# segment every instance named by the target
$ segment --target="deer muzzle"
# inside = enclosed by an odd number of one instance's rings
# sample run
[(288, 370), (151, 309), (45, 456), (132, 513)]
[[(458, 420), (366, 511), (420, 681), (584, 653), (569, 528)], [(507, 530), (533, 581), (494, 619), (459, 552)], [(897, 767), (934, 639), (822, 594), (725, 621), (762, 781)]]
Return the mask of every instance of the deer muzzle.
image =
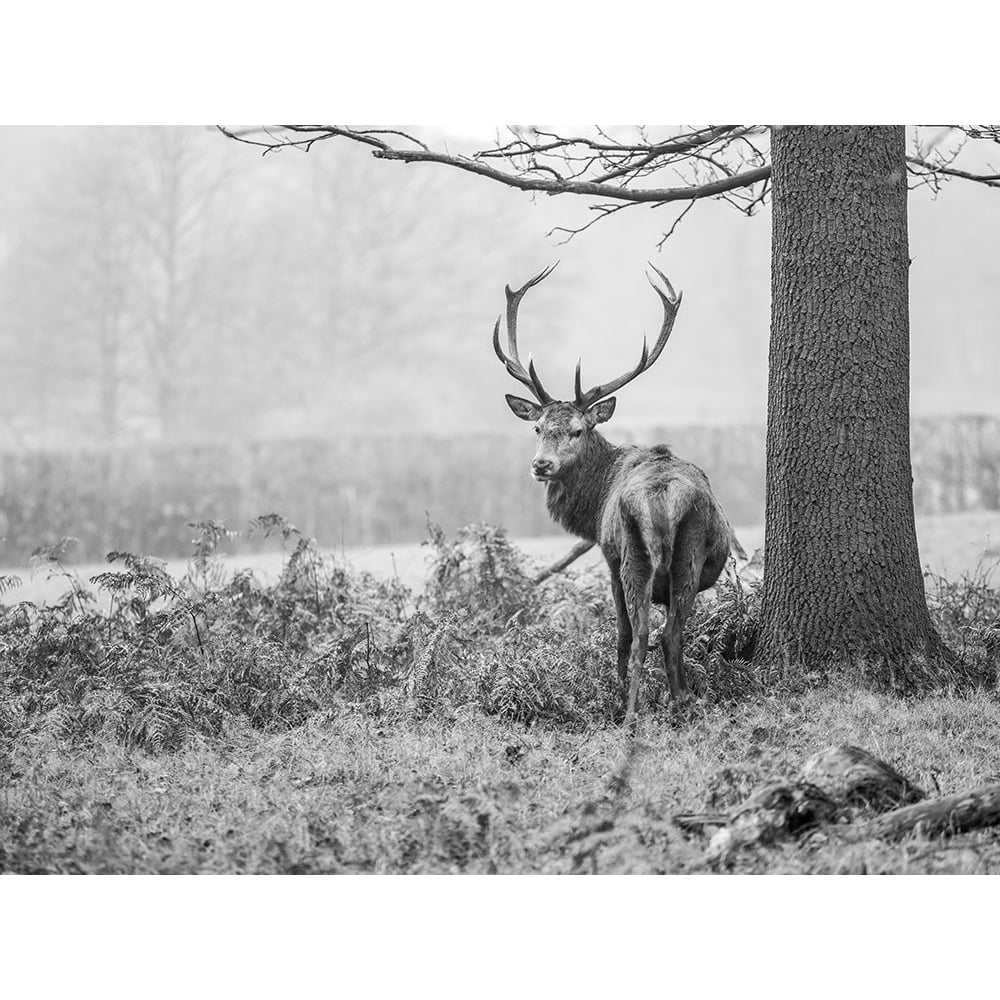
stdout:
[(543, 482), (552, 478), (556, 471), (556, 467), (555, 463), (548, 459), (542, 458), (537, 458), (532, 461), (531, 468), (532, 476), (538, 481)]

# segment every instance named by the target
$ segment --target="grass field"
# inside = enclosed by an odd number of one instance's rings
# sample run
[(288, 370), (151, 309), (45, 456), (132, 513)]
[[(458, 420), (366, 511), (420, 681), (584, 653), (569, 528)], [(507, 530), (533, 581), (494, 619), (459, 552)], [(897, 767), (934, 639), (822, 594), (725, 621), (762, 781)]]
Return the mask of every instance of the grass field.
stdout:
[[(686, 635), (686, 655), (702, 696), (679, 713), (647, 706), (626, 790), (617, 799), (606, 795), (607, 778), (620, 765), (625, 736), (615, 723), (613, 614), (602, 574), (586, 567), (532, 589), (519, 556), (495, 532), (479, 531), (414, 552), (432, 559), (423, 595), (328, 564), (306, 548), (267, 584), (243, 579), (187, 591), (138, 561), (114, 581), (110, 608), (59, 606), (30, 615), (12, 608), (0, 616), (0, 871), (28, 873), (625, 872), (1000, 872), (1000, 836), (990, 831), (933, 841), (914, 836), (895, 845), (865, 838), (850, 826), (830, 826), (775, 845), (741, 849), (721, 862), (707, 854), (708, 833), (685, 831), (671, 820), (677, 813), (730, 810), (760, 783), (793, 776), (807, 756), (833, 743), (853, 743), (888, 761), (934, 796), (1000, 780), (1000, 710), (993, 664), (977, 681), (906, 698), (832, 678), (761, 673), (738, 658), (741, 637), (752, 628), (756, 598), (734, 587), (699, 608)], [(979, 578), (951, 587), (930, 582), (933, 608), (946, 639), (983, 668), (982, 628), (997, 625), (1000, 597)], [(920, 529), (924, 544), (968, 567), (977, 563), (939, 518)], [(964, 530), (991, 532), (998, 517), (991, 515)], [(568, 545), (562, 540), (541, 556), (560, 555)]]
[(831, 873), (999, 872), (1000, 838), (990, 832), (933, 842), (914, 837), (896, 845), (852, 839), (839, 828), (796, 842), (747, 850), (722, 868), (706, 859), (707, 838), (684, 834), (669, 821), (674, 813), (732, 806), (759, 783), (792, 774), (808, 754), (834, 741), (855, 743), (887, 759), (931, 791), (953, 792), (1000, 778), (1000, 707), (992, 694), (966, 698), (939, 696), (912, 701), (828, 687), (803, 694), (756, 697), (732, 706), (706, 708), (680, 724), (648, 719), (641, 738), (648, 748), (638, 759), (628, 792), (604, 829), (592, 829), (607, 774), (618, 763), (622, 735), (612, 726), (581, 733), (553, 725), (519, 726), (472, 714), (390, 726), (349, 714), (312, 720), (299, 729), (271, 736), (245, 730), (165, 756), (132, 751), (107, 743), (76, 751), (43, 739), (19, 747), (4, 758), (0, 868), (23, 872), (189, 873), (460, 872), (800, 872)]

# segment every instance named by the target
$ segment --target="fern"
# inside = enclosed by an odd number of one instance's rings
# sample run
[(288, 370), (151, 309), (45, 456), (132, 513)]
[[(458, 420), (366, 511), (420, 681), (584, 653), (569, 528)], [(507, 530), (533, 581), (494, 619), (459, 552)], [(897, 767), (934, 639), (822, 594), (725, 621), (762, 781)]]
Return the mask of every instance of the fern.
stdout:
[(79, 540), (71, 536), (66, 536), (49, 545), (42, 545), (35, 548), (29, 557), (29, 567), (33, 569), (48, 565), (55, 565), (61, 567), (69, 551), (79, 544)]
[[(69, 543), (40, 550), (38, 566), (69, 577), (69, 592), (52, 607), (22, 602), (0, 612), (0, 739), (39, 735), (76, 745), (108, 739), (156, 753), (172, 753), (192, 739), (216, 739), (240, 725), (276, 732), (348, 710), (380, 718), (473, 710), (524, 722), (541, 719), (579, 728), (612, 721), (619, 711), (615, 616), (603, 568), (567, 572), (535, 586), (527, 563), (501, 530), (487, 525), (468, 525), (451, 540), (436, 525), (429, 528), (432, 559), (426, 592), (416, 597), (396, 581), (379, 581), (322, 554), (314, 543), (276, 514), (251, 521), (251, 529), (294, 542), (278, 579), (265, 584), (246, 571), (225, 579), (204, 571), (193, 584), (189, 574), (176, 580), (161, 560), (124, 551), (108, 553), (109, 568), (90, 580), (105, 600), (101, 604), (61, 566)], [(760, 620), (760, 588), (725, 579), (700, 599), (685, 632), (685, 655), (695, 686), (708, 701), (741, 698), (774, 680), (751, 664)], [(935, 620), (948, 637), (960, 636), (964, 656), (987, 681), (1000, 665), (1000, 597), (984, 577), (928, 587)], [(221, 522), (199, 522), (203, 571), (228, 533)], [(655, 679), (660, 655), (653, 642), (648, 670)], [(656, 683), (645, 688), (656, 700)]]
[(255, 534), (262, 533), (265, 538), (270, 537), (279, 532), (285, 542), (293, 537), (301, 537), (301, 531), (279, 514), (272, 513), (252, 518), (248, 524), (247, 537), (251, 537)]

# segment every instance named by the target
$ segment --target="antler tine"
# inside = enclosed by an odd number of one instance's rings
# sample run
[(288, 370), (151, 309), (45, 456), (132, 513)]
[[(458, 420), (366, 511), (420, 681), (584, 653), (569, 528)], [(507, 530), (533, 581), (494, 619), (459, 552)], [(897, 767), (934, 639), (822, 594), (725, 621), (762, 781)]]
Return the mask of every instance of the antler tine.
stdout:
[(676, 293), (667, 276), (649, 261), (649, 265), (664, 283), (667, 289), (666, 294), (647, 274), (647, 279), (661, 300), (664, 310), (664, 318), (659, 335), (650, 356), (648, 365), (652, 365), (658, 358), (671, 334), (674, 322), (682, 300), (683, 293)]
[(648, 280), (660, 298), (664, 309), (664, 319), (652, 351), (649, 350), (647, 341), (644, 336), (642, 352), (638, 365), (629, 372), (607, 383), (599, 384), (585, 393), (581, 392), (580, 371), (580, 364), (577, 365), (575, 388), (577, 407), (585, 410), (601, 399), (618, 390), (649, 368), (660, 356), (669, 338), (682, 298), (682, 293), (676, 293), (666, 276), (650, 262), (650, 266), (663, 281), (668, 291), (664, 292), (647, 274)]
[(537, 392), (538, 397), (540, 402), (545, 403), (552, 402), (553, 398), (544, 389), (535, 368), (532, 356), (529, 352), (528, 367), (528, 373), (532, 383)]
[(509, 374), (528, 388), (543, 405), (555, 401), (545, 390), (537, 373), (530, 355), (528, 369), (524, 367), (520, 360), (517, 345), (517, 309), (524, 294), (550, 274), (559, 263), (557, 260), (514, 292), (509, 285), (504, 287), (507, 300), (506, 320), (507, 324), (508, 354), (504, 354), (500, 345), (500, 319), (499, 316), (494, 330), (494, 350), (498, 357), (504, 364)]
[(532, 278), (516, 291), (512, 291), (509, 285), (504, 286), (507, 299), (507, 311), (506, 315), (508, 336), (508, 349), (511, 356), (517, 360), (518, 356), (516, 339), (517, 333), (517, 311), (521, 300), (527, 291), (545, 279), (558, 266), (559, 260)]

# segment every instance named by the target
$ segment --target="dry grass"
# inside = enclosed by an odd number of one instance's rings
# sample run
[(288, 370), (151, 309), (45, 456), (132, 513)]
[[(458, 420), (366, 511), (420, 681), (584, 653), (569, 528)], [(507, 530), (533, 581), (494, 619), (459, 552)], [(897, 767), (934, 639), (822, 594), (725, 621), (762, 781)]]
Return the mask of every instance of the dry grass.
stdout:
[[(807, 754), (832, 742), (854, 742), (891, 761), (926, 788), (946, 793), (1000, 778), (1000, 706), (993, 695), (960, 698), (941, 696), (913, 701), (827, 686), (795, 695), (767, 696), (699, 711), (681, 724), (658, 718), (646, 720), (628, 792), (614, 808), (603, 796), (604, 781), (620, 759), (622, 736), (613, 726), (573, 733), (560, 726), (507, 723), (472, 713), (385, 725), (350, 712), (312, 720), (303, 727), (275, 736), (237, 729), (210, 743), (194, 741), (177, 754), (154, 755), (106, 743), (76, 750), (44, 738), (19, 746), (2, 758), (3, 790), (0, 794), (0, 869), (21, 872), (218, 873), (429, 872), (704, 872), (718, 870), (705, 859), (706, 837), (685, 833), (670, 822), (674, 813), (726, 808), (762, 781), (793, 773)], [(893, 846), (873, 841), (852, 842), (836, 830), (779, 846), (746, 849), (723, 870), (742, 872), (1000, 872), (1000, 837), (990, 831), (936, 843), (914, 838)]]

